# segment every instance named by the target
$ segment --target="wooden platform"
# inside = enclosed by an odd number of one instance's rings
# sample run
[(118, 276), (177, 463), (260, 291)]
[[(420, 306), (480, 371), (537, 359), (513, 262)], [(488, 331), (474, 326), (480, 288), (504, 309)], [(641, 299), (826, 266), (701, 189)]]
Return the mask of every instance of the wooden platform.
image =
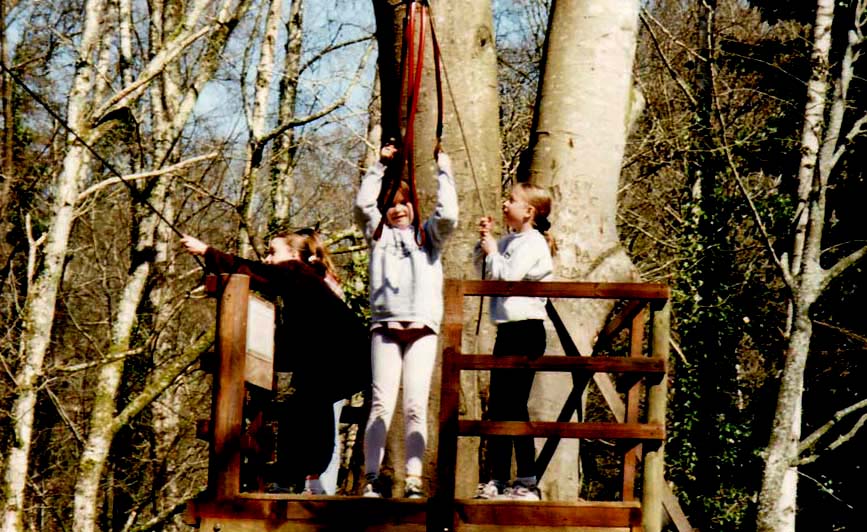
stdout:
[[(663, 476), (670, 308), (667, 286), (631, 283), (543, 283), (445, 280), (445, 311), (441, 334), (443, 354), (439, 412), (436, 486), (431, 499), (374, 499), (350, 496), (330, 497), (241, 492), (242, 455), (255, 457), (256, 447), (244, 444), (253, 436), (253, 413), (244, 411), (247, 386), (249, 279), (234, 274), (221, 281), (218, 292), (218, 334), (211, 421), (202, 424), (210, 444), (208, 490), (187, 508), (186, 522), (204, 532), (374, 531), (447, 532), (662, 532), (664, 484)], [(541, 480), (561, 438), (612, 440), (623, 460), (619, 500), (598, 502), (479, 500), (455, 499), (457, 476), (478, 474), (457, 470), (458, 438), (497, 436), (530, 436), (547, 440), (536, 459), (536, 476)], [(620, 310), (605, 324), (596, 346), (604, 345), (622, 331), (629, 330), (626, 356), (580, 353), (552, 302), (546, 309), (566, 356), (544, 356), (535, 360), (513, 356), (501, 357), (462, 351), (464, 297), (497, 295), (623, 299)], [(468, 419), (459, 415), (461, 372), (496, 370), (548, 371), (572, 374), (573, 389), (556, 420), (536, 420), (525, 422)], [(596, 373), (617, 375), (617, 392), (623, 393), (624, 413), (616, 422), (571, 421), (586, 387)], [(650, 336), (644, 337), (649, 324)]]
[[(439, 528), (427, 521), (437, 512), (437, 500), (375, 499), (359, 497), (341, 497), (287, 495), (249, 494), (221, 502), (192, 502), (187, 509), (188, 523), (204, 532), (318, 532), (322, 531), (359, 532), (384, 532), (388, 531), (421, 532)], [(454, 501), (454, 532), (479, 532), (495, 530), (499, 532), (533, 531), (584, 532), (641, 532), (641, 510), (639, 502), (525, 502), (458, 499)]]

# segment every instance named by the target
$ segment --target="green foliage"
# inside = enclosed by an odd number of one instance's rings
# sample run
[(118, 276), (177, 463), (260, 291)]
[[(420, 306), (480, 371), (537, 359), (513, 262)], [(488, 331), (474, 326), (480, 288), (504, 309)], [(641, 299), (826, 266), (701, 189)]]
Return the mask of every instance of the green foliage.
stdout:
[(342, 280), (342, 285), (344, 292), (347, 305), (368, 325), (370, 319), (368, 271), (369, 256), (365, 251), (352, 253), (349, 261), (343, 267), (344, 276)]

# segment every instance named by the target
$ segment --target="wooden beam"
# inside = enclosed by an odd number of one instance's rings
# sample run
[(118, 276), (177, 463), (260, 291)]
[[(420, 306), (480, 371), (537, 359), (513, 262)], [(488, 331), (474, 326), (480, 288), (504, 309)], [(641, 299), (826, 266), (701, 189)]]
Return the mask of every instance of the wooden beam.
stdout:
[(459, 408), (461, 388), (460, 371), (456, 364), (461, 355), (463, 323), (463, 282), (458, 280), (446, 280), (444, 288), (444, 317), (441, 337), (443, 346), (439, 422), (437, 465), (437, 488), (431, 509), (432, 528), (440, 530), (447, 529), (453, 530), (455, 522), (454, 505), (458, 443)]
[[(634, 491), (637, 466), (641, 458), (642, 448), (641, 444), (637, 444), (625, 452), (624, 457), (622, 496), (623, 500), (630, 501), (635, 499)], [(643, 350), (644, 332), (645, 312), (640, 311), (633, 316), (630, 331), (630, 355), (629, 360), (644, 360)], [(641, 385), (641, 381), (631, 382), (626, 395), (626, 423), (637, 423), (639, 419), (639, 408)]]
[(533, 421), (527, 422), (499, 421), (459, 420), (458, 427), (460, 436), (524, 436), (545, 437), (558, 436), (564, 438), (632, 440), (661, 441), (665, 436), (664, 426), (661, 422), (652, 424), (599, 422), (587, 423), (568, 423)]
[(521, 527), (630, 527), (640, 524), (642, 514), (639, 502), (592, 502), (588, 501), (574, 502), (537, 502), (532, 504), (512, 502), (461, 500), (458, 507), (461, 523)]
[[(666, 486), (664, 475), (664, 444), (660, 441), (653, 449), (647, 449), (644, 458), (643, 491), (642, 490), (643, 526), (645, 532), (661, 532), (663, 523), (663, 496)], [(670, 323), (670, 302), (665, 302), (652, 307), (651, 351), (653, 356), (667, 359), (669, 353)], [(663, 379), (658, 383), (650, 386), (648, 392), (647, 419), (649, 423), (665, 423), (668, 391), (667, 379)]]
[(621, 299), (660, 300), (667, 300), (671, 294), (668, 286), (662, 284), (640, 283), (600, 283), (578, 282), (488, 281), (463, 281), (464, 295), (469, 296), (530, 296), (560, 298)]
[(609, 356), (581, 357), (559, 356), (544, 356), (534, 360), (529, 360), (525, 357), (513, 356), (493, 357), (489, 355), (460, 355), (455, 362), (456, 367), (462, 370), (480, 370), (503, 369), (509, 368), (542, 371), (564, 371), (593, 373), (597, 372), (614, 373), (666, 374), (666, 359), (649, 357), (617, 357)]

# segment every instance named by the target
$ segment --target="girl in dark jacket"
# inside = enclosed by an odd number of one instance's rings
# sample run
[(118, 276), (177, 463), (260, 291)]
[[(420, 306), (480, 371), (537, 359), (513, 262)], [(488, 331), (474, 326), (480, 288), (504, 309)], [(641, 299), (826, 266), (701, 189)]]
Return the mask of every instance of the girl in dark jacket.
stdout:
[(291, 235), (280, 235), (271, 240), (268, 253), (262, 263), (222, 252), (191, 236), (185, 234), (181, 242), (189, 253), (204, 257), (206, 270), (213, 273), (242, 274), (250, 276), (250, 287), (272, 300), (283, 299), (280, 320), (275, 333), (275, 371), (292, 371), (293, 403), (302, 406), (281, 419), (278, 429), (278, 459), (281, 479), (291, 478), (296, 471), (306, 475), (305, 491), (309, 493), (323, 493), (319, 478), (331, 461), (335, 443), (335, 428), (334, 403), (366, 389), (370, 380), (369, 336), (365, 326), (330, 286), (320, 264), (303, 257)]

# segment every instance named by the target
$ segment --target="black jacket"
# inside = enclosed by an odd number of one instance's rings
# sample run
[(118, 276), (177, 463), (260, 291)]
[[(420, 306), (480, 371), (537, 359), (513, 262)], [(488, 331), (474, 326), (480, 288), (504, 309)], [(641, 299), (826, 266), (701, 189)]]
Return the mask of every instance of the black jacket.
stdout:
[(293, 386), (313, 389), (335, 401), (366, 389), (370, 383), (369, 334), (361, 319), (329, 288), (321, 276), (310, 266), (300, 261), (290, 261), (272, 265), (231, 255), (209, 247), (204, 255), (207, 270), (214, 273), (241, 274), (250, 276), (250, 287), (272, 301), (283, 299), (275, 335), (275, 371), (293, 371)]

